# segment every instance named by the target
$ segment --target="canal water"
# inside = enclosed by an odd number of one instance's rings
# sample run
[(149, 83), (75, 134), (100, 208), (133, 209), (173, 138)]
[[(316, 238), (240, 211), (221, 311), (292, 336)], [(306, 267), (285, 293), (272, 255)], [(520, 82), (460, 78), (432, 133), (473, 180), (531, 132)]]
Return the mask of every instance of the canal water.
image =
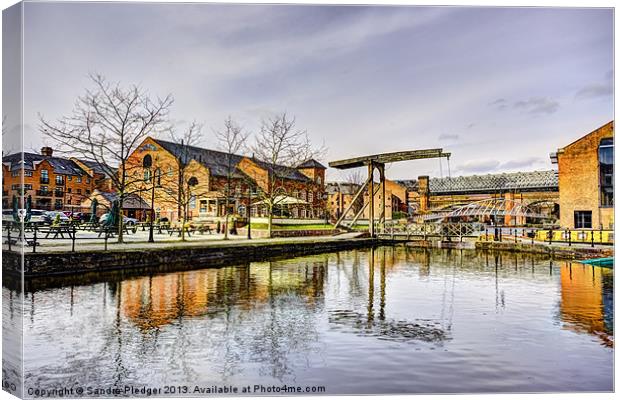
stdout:
[[(25, 390), (65, 387), (117, 388), (178, 386), (176, 395), (191, 395), (197, 385), (204, 388), (220, 385), (270, 387), (288, 385), (331, 393), (437, 393), (466, 392), (613, 391), (613, 270), (513, 253), (489, 253), (460, 250), (425, 250), (399, 246), (357, 250), (225, 267), (139, 276), (106, 275), (85, 281), (62, 279), (52, 283), (27, 285), (23, 306)], [(3, 287), (4, 318), (16, 322), (18, 293)]]

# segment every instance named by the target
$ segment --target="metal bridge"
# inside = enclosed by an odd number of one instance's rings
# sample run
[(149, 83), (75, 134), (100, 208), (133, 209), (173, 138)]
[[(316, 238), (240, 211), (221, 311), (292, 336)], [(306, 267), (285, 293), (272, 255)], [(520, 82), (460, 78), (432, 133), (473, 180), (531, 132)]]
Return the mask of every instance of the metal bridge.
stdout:
[(451, 239), (455, 238), (461, 240), (466, 237), (477, 237), (484, 233), (485, 229), (485, 225), (481, 223), (415, 223), (403, 224), (393, 223), (385, 225), (385, 230), (377, 236), (382, 239), (401, 240), (425, 240), (430, 238), (435, 239)]
[(423, 218), (424, 221), (431, 221), (448, 220), (452, 218), (469, 217), (479, 217), (490, 216), (503, 217), (507, 216), (514, 217), (520, 217), (536, 219), (547, 219), (552, 217), (536, 211), (531, 207), (524, 204), (518, 201), (504, 198), (498, 198), (496, 199), (490, 198), (459, 206), (451, 210), (444, 210), (424, 215)]

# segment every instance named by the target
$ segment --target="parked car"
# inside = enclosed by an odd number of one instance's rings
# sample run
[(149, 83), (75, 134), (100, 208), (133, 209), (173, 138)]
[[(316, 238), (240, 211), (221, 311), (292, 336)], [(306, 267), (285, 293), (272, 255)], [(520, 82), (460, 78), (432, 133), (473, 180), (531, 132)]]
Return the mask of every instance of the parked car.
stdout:
[[(44, 223), (45, 221), (44, 215), (46, 211), (37, 209), (32, 209), (31, 214), (30, 223)], [(11, 208), (3, 210), (2, 220), (6, 222), (12, 222), (14, 221)], [(26, 211), (25, 209), (19, 209), (18, 212), (20, 219), (24, 218)]]
[(56, 211), (46, 211), (43, 216), (43, 218), (46, 223), (50, 224), (57, 220), (58, 219), (62, 222), (69, 222), (70, 218), (62, 212)]
[[(129, 226), (131, 226), (137, 224), (138, 220), (136, 218), (126, 217), (128, 216), (123, 216), (123, 224)], [(108, 218), (108, 213), (106, 213), (100, 216), (99, 222), (102, 223)]]

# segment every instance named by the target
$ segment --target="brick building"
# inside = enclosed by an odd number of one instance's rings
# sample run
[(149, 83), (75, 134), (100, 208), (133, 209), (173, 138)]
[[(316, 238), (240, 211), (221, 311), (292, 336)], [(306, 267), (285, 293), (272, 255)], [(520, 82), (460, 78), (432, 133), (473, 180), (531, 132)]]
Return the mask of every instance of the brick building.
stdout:
[[(355, 195), (359, 189), (360, 185), (354, 183), (332, 182), (328, 182), (326, 185), (326, 190), (328, 197), (327, 204), (330, 220), (338, 220), (349, 206), (352, 202)], [(359, 210), (363, 204), (361, 196), (357, 201), (357, 203), (347, 214), (346, 218), (352, 219)]]
[(568, 145), (551, 154), (552, 161), (558, 165), (559, 185), (560, 222), (561, 227), (576, 229), (613, 229), (614, 224), (613, 169), (614, 123), (611, 121)]
[[(259, 191), (268, 192), (269, 177), (277, 177), (276, 192), (287, 197), (289, 205), (278, 209), (277, 215), (294, 218), (323, 218), (326, 209), (325, 186), (324, 181), (325, 167), (314, 160), (309, 160), (294, 168), (278, 165), (273, 165), (248, 157), (221, 152), (193, 146), (187, 146), (159, 139), (147, 137), (130, 156), (128, 162), (128, 173), (132, 178), (131, 190), (150, 205), (153, 186), (151, 176), (157, 177), (157, 183), (154, 190), (154, 208), (158, 218), (166, 217), (173, 221), (178, 220), (183, 202), (178, 200), (179, 186), (179, 163), (182, 159), (186, 165), (185, 176), (193, 181), (188, 206), (188, 218), (204, 218), (219, 217), (225, 214), (227, 191), (229, 212), (245, 214), (246, 207), (250, 205), (251, 216), (266, 216), (266, 207), (260, 204)], [(230, 191), (226, 190), (230, 174)]]
[[(42, 147), (41, 154), (31, 153), (16, 153), (3, 157), (3, 207), (9, 208), (13, 195), (20, 197), (21, 193), (24, 197), (32, 196), (33, 208), (45, 210), (67, 210), (81, 211), (81, 202), (86, 198), (100, 185), (105, 186), (105, 179), (82, 167), (79, 163), (72, 159), (53, 156), (53, 149), (49, 147)], [(20, 202), (20, 208), (24, 205)]]

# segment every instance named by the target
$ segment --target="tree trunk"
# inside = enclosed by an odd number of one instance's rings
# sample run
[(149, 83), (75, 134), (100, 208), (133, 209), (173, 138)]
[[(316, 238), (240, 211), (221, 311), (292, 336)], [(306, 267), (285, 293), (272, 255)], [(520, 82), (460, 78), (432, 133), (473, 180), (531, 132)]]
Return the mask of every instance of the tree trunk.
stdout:
[(267, 233), (268, 238), (271, 238), (272, 236), (272, 230), (273, 212), (273, 205), (270, 201), (269, 207), (268, 220), (268, 235)]
[(118, 213), (116, 217), (118, 222), (118, 238), (117, 242), (119, 243), (123, 243), (123, 222), (124, 224), (123, 217), (122, 209), (123, 205), (123, 197), (121, 194), (119, 202)]

